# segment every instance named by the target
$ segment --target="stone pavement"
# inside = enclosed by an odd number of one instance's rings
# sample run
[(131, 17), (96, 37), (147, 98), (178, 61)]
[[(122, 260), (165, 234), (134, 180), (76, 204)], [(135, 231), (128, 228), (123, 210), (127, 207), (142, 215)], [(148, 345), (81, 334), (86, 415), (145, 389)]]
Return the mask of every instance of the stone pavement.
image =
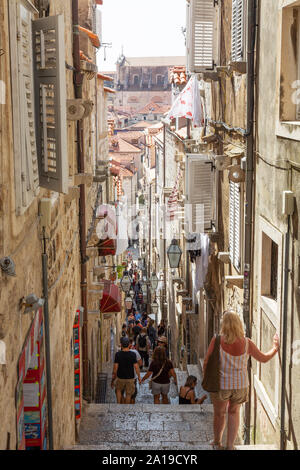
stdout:
[(79, 444), (74, 449), (81, 450), (85, 449), (104, 450), (129, 450), (133, 449), (148, 450), (212, 450), (208, 440), (213, 439), (212, 428), (213, 411), (211, 405), (206, 405), (202, 408), (198, 405), (160, 405), (148, 404), (120, 405), (113, 403), (111, 404), (91, 404), (87, 406), (82, 420), (79, 437)]
[[(105, 404), (88, 404), (84, 407), (79, 434), (79, 443), (70, 450), (204, 450), (213, 450), (209, 443), (213, 436), (213, 407), (207, 399), (203, 405), (178, 405), (178, 389), (172, 382), (169, 395), (170, 405), (153, 405), (153, 397), (149, 388), (148, 381), (139, 387), (135, 405), (121, 405), (116, 403), (115, 391), (110, 387), (112, 367), (107, 367), (108, 378), (106, 400)], [(179, 387), (189, 373), (198, 377), (198, 383), (196, 394), (197, 398), (204, 393), (201, 387), (201, 373), (197, 365), (191, 365), (186, 372), (177, 370)], [(237, 440), (237, 450), (274, 450), (275, 446), (241, 446), (241, 441)], [(226, 441), (226, 428), (223, 438), (223, 446)], [(142, 372), (142, 376), (146, 373)]]

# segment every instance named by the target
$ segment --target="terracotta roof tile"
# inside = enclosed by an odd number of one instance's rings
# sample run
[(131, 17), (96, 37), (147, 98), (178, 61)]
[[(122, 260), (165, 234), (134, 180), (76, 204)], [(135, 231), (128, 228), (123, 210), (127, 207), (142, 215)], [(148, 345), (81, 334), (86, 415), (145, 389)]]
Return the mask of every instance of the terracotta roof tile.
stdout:
[(93, 46), (97, 48), (100, 48), (100, 42), (99, 38), (96, 34), (89, 30), (81, 26), (78, 26), (79, 31), (83, 32), (83, 33), (87, 34), (90, 39)]
[(180, 85), (184, 85), (187, 83), (188, 79), (186, 75), (186, 68), (184, 67), (173, 67), (170, 71), (170, 82), (178, 86)]
[(99, 73), (97, 74), (97, 78), (107, 81), (113, 81), (114, 79), (110, 76)]
[(114, 135), (114, 136), (109, 137), (109, 150), (110, 152), (123, 153), (131, 154), (136, 153), (141, 153), (141, 150), (137, 147), (127, 142), (118, 136)]

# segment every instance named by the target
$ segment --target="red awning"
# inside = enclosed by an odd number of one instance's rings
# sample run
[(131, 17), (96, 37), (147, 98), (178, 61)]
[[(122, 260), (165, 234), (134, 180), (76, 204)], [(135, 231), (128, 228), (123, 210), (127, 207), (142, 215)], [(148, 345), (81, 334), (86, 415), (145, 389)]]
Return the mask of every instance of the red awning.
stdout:
[(100, 302), (100, 309), (101, 313), (116, 313), (121, 312), (121, 297), (119, 287), (114, 284), (110, 281), (106, 280), (104, 280), (104, 287), (103, 296)]
[(116, 243), (116, 239), (114, 239), (106, 238), (104, 241), (103, 239), (97, 244), (98, 250), (98, 255), (101, 256), (106, 256), (110, 255), (114, 256), (116, 253), (116, 247), (117, 249)]
[(114, 206), (108, 204), (98, 206), (96, 216), (101, 219), (98, 224), (96, 228), (96, 233), (99, 239), (99, 243), (97, 244), (99, 256), (114, 255), (116, 254), (117, 244), (117, 223), (116, 214)]

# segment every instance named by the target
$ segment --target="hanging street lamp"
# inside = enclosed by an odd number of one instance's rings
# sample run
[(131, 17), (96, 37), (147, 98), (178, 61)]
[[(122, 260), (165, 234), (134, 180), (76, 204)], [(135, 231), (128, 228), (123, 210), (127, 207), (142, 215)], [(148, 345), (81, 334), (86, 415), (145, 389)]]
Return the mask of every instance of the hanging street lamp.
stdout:
[(155, 272), (153, 272), (150, 278), (150, 287), (152, 291), (156, 291), (156, 290), (158, 287), (159, 280)]
[(155, 299), (154, 301), (151, 305), (151, 309), (153, 314), (156, 316), (158, 312), (158, 307), (159, 307), (157, 302)]
[(131, 289), (129, 292), (129, 296), (131, 297), (132, 300), (134, 298), (135, 294), (134, 290)]
[(133, 302), (131, 296), (130, 298), (129, 296), (125, 298), (125, 306), (127, 310), (131, 310)]
[(130, 278), (127, 274), (123, 276), (120, 282), (121, 287), (123, 291), (124, 292), (126, 293), (130, 291), (131, 285), (131, 280)]
[(169, 259), (169, 264), (171, 269), (175, 269), (179, 267), (180, 262), (182, 254), (182, 251), (176, 239), (173, 239), (167, 251), (168, 261)]
[(147, 294), (147, 284), (146, 283), (142, 283), (141, 288), (144, 296), (145, 295)]

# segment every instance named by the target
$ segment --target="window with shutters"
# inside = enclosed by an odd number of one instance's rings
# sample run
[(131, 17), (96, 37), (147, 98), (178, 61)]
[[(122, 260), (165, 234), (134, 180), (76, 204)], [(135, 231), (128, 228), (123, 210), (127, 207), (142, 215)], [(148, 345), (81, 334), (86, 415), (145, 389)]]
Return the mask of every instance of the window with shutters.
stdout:
[(15, 182), (16, 208), (17, 214), (22, 214), (29, 206), (37, 193), (39, 185), (38, 159), (37, 154), (35, 120), (34, 90), (33, 60), (32, 56), (31, 27), (33, 16), (37, 11), (29, 2), (20, 0), (10, 0), (9, 5), (10, 41), (11, 65), (11, 76), (13, 120), (13, 126), (15, 169)]
[(62, 193), (68, 193), (68, 163), (67, 140), (66, 93), (65, 49), (64, 44), (64, 17), (60, 15), (35, 20), (32, 25), (33, 35), (33, 47), (35, 88), (36, 98), (35, 102), (37, 138), (37, 147), (39, 159), (40, 185), (50, 190)]
[(219, 60), (220, 24), (219, 8), (215, 0), (191, 0), (187, 5), (187, 33), (186, 37), (187, 53), (187, 68), (190, 73), (196, 73), (214, 70), (215, 65), (219, 65)]
[(241, 225), (242, 217), (241, 190), (241, 184), (230, 181), (229, 214), (229, 244), (230, 258), (231, 262), (238, 271), (242, 270), (241, 269)]
[(195, 233), (201, 233), (212, 230), (217, 225), (216, 214), (216, 201), (217, 197), (216, 190), (216, 172), (214, 168), (212, 159), (208, 155), (202, 154), (187, 154), (186, 189), (186, 195), (187, 199), (185, 207), (185, 223), (189, 225), (186, 228), (188, 232)]
[(34, 20), (38, 13), (29, 0), (10, 0), (9, 7), (10, 41), (12, 89), (13, 125), (15, 170), (16, 214), (22, 214), (29, 206), (38, 192), (39, 186), (58, 192), (68, 193), (68, 168), (66, 106), (65, 56), (64, 47), (64, 16), (50, 17)]
[(245, 51), (245, 45), (246, 39), (245, 35), (246, 29), (245, 25), (246, 15), (246, 0), (232, 0), (232, 39), (231, 54), (232, 62), (246, 62)]

